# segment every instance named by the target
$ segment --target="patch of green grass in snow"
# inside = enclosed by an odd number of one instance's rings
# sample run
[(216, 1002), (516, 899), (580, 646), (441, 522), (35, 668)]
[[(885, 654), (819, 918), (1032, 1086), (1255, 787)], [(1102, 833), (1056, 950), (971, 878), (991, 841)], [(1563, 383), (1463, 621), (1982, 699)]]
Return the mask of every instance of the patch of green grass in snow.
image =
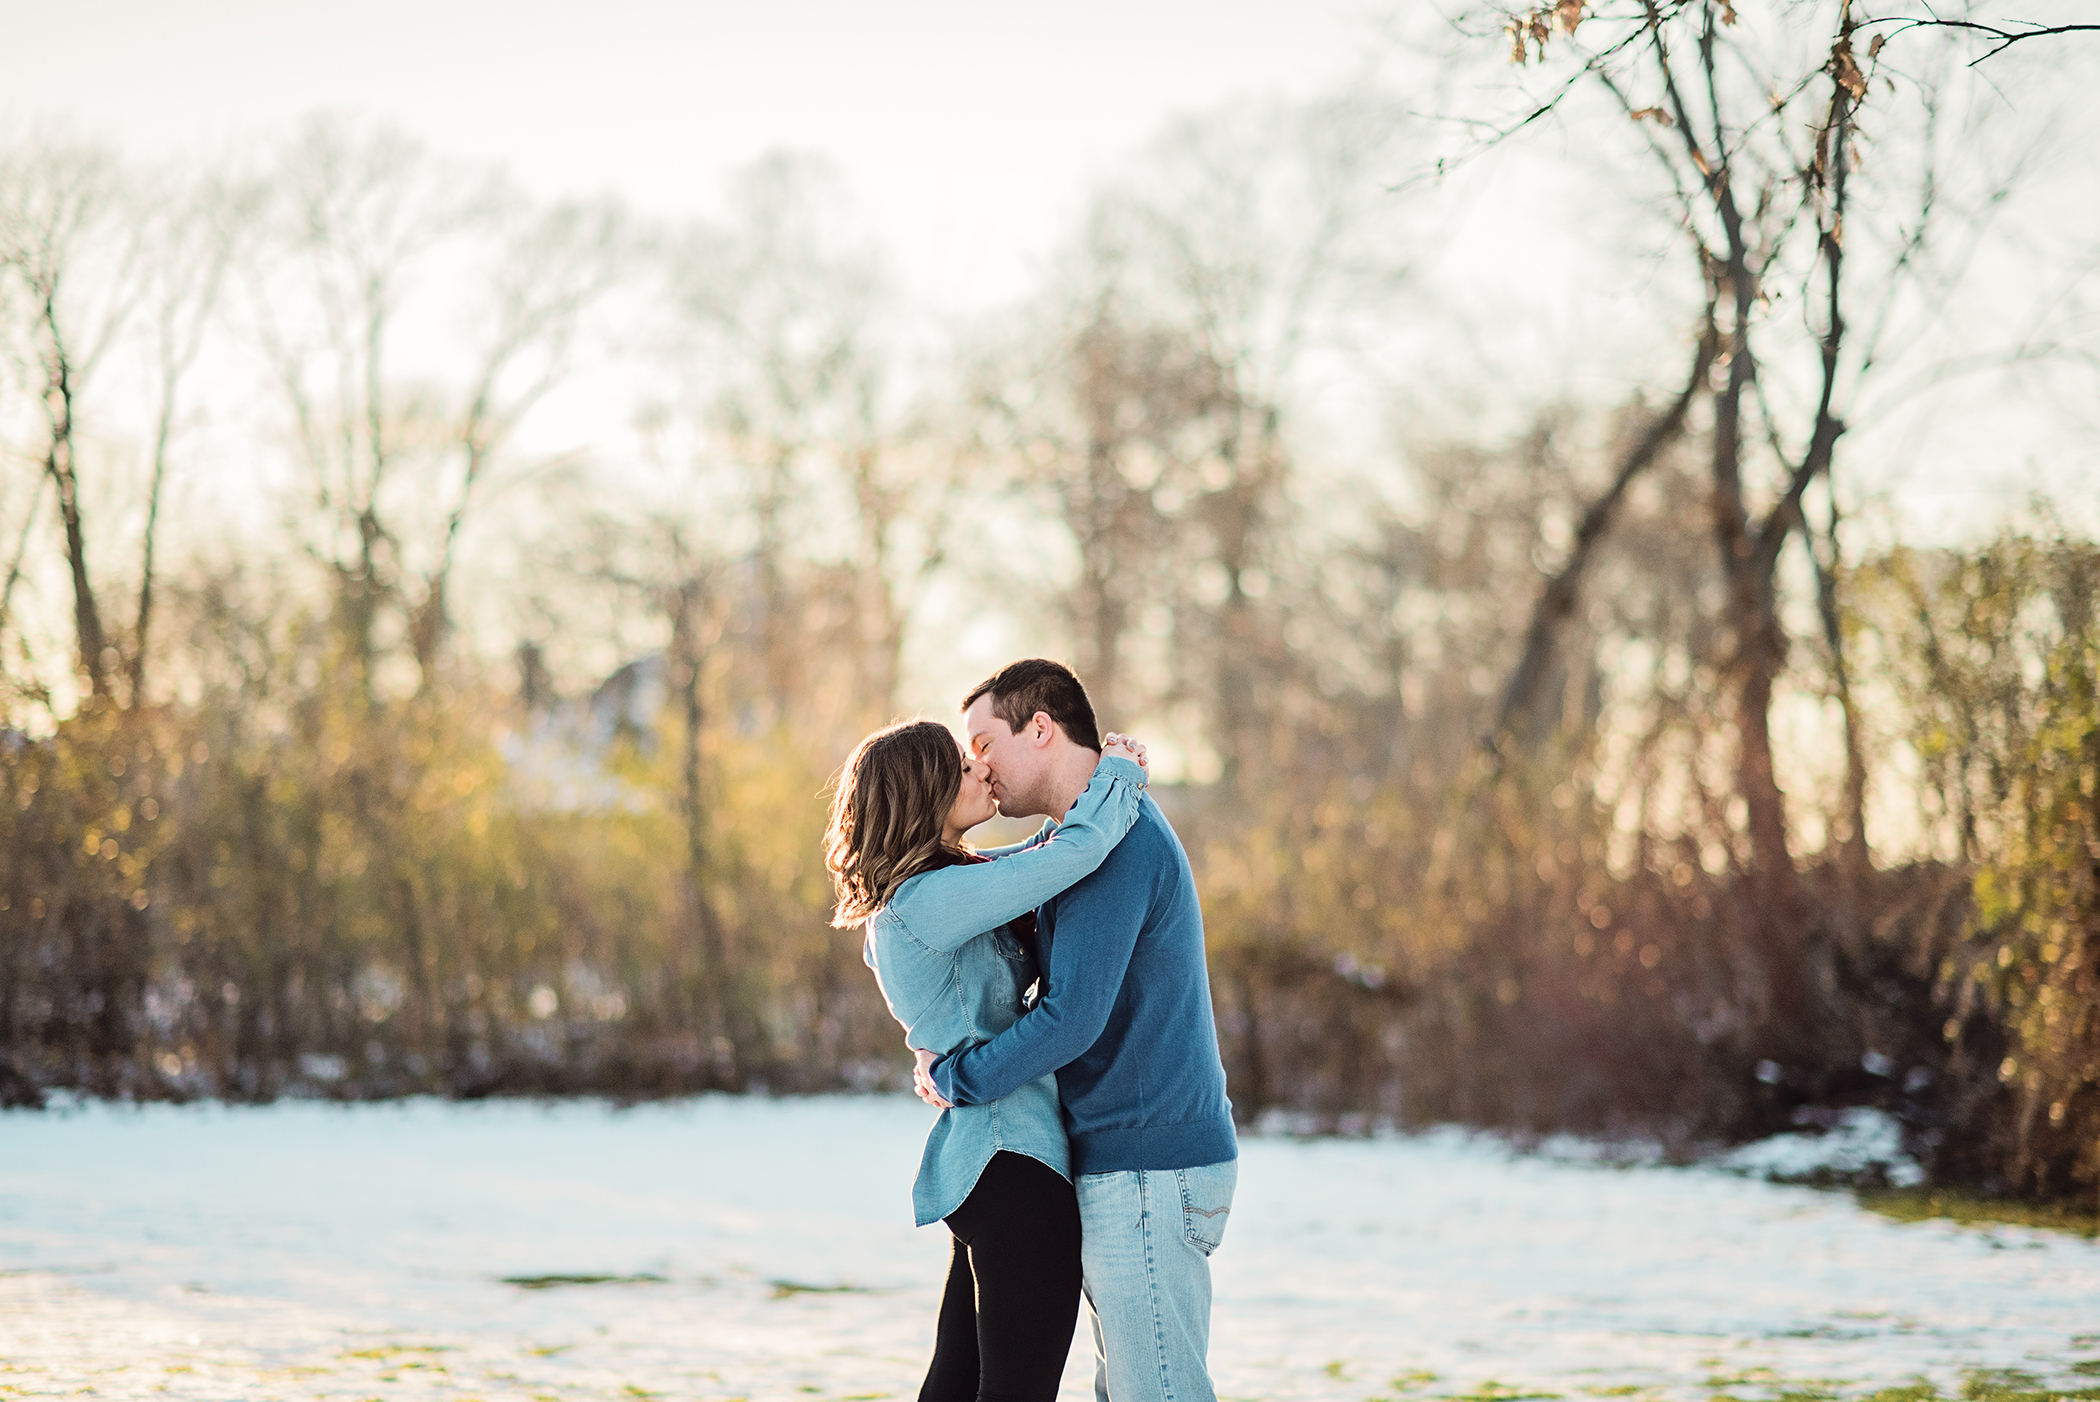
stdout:
[[(1777, 1384), (1780, 1380), (1778, 1376), (1772, 1369), (1763, 1367), (1752, 1367), (1729, 1374), (1713, 1372), (1703, 1381), (1706, 1388), (1716, 1391), (1736, 1386)], [(1718, 1360), (1714, 1360), (1709, 1366), (1718, 1366)]]
[(2044, 1385), (2038, 1376), (2023, 1369), (1983, 1369), (1965, 1373), (1962, 1395), (1966, 1402), (2092, 1402), (2100, 1397), (2100, 1387), (2073, 1389), (2052, 1388)]
[(770, 1282), (772, 1287), (770, 1299), (783, 1299), (802, 1294), (843, 1294), (850, 1293), (869, 1294), (876, 1293), (870, 1288), (849, 1284), (821, 1285), (811, 1284), (782, 1279), (776, 1279)]
[(1554, 1392), (1513, 1387), (1490, 1378), (1470, 1392), (1440, 1395), (1447, 1402), (1558, 1402), (1564, 1395)]
[(509, 1276), (499, 1278), (502, 1283), (529, 1290), (543, 1290), (556, 1288), (605, 1285), (652, 1284), (667, 1283), (667, 1278), (659, 1274), (645, 1272), (630, 1274), (567, 1273)]
[(2090, 1239), (2100, 1236), (2100, 1215), (2063, 1204), (2035, 1204), (1943, 1189), (1914, 1188), (1862, 1191), (1856, 1196), (1862, 1207), (1904, 1223), (1946, 1219), (1962, 1226), (1979, 1227), (2011, 1225), (2063, 1232)]
[[(441, 1345), (418, 1345), (388, 1344), (363, 1349), (342, 1351), (338, 1357), (384, 1361), (399, 1359), (402, 1355), (423, 1354), (433, 1354), (456, 1351), (455, 1346)], [(393, 1366), (432, 1367), (427, 1363), (397, 1363)]]
[(1921, 1380), (1912, 1384), (1882, 1388), (1868, 1395), (1863, 1402), (1939, 1402), (1941, 1395), (1934, 1384)]

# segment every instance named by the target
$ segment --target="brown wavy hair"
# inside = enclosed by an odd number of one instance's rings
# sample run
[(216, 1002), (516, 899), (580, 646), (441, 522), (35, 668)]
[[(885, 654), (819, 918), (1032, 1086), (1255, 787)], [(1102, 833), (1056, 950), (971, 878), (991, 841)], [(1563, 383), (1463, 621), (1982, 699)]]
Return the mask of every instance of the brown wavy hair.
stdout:
[(841, 928), (860, 924), (887, 904), (899, 885), (912, 876), (949, 862), (956, 853), (942, 843), (945, 822), (959, 792), (964, 772), (960, 748), (951, 730), (936, 721), (901, 722), (872, 733), (860, 742), (839, 773), (824, 841), (825, 860), (837, 898), (832, 924)]

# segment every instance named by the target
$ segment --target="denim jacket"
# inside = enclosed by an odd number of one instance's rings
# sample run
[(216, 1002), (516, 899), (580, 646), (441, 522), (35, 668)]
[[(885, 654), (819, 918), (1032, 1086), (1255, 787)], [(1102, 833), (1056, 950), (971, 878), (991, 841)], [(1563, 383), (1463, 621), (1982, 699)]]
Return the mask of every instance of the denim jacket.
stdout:
[[(1034, 956), (1006, 926), (1096, 869), (1136, 821), (1145, 780), (1143, 769), (1128, 759), (1104, 758), (1086, 790), (1059, 824), (1049, 824), (1027, 843), (989, 853), (998, 860), (942, 868), (911, 877), (867, 923), (864, 955), (911, 1047), (943, 1054), (985, 1042), (1015, 1023), (1025, 1009), (1024, 994), (1040, 974)], [(915, 1221), (923, 1226), (948, 1216), (962, 1204), (993, 1154), (1003, 1149), (1036, 1158), (1069, 1178), (1070, 1158), (1053, 1075), (1046, 1075), (993, 1102), (941, 1111), (929, 1134), (913, 1190)]]

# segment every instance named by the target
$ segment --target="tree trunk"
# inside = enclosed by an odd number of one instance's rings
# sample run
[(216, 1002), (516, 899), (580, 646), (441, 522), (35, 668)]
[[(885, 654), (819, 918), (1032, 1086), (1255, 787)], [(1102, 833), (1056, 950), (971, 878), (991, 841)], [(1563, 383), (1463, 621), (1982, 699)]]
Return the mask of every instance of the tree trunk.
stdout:
[(1787, 648), (1770, 604), (1759, 603), (1747, 618), (1738, 614), (1737, 787), (1746, 804), (1752, 870), (1770, 895), (1782, 896), (1793, 871), (1782, 790), (1777, 782), (1770, 728), (1770, 707)]
[(760, 644), (771, 723), (777, 726), (785, 724), (793, 697), (799, 694), (798, 630), (789, 616), (792, 605), (791, 592), (784, 567), (786, 497), (792, 486), (793, 450), (788, 444), (776, 444), (770, 453), (757, 506), (756, 572), (761, 607)]
[(1819, 614), (1831, 660), (1832, 682), (1842, 715), (1845, 767), (1837, 837), (1839, 866), (1852, 904), (1857, 905), (1857, 884), (1870, 868), (1871, 859), (1865, 832), (1864, 803), (1866, 784), (1861, 722), (1852, 688), (1838, 591), (1839, 550), (1837, 540), (1838, 510), (1833, 496), (1829, 525), (1820, 546), (1804, 523), (1817, 578)]
[(158, 419), (141, 553), (141, 574), (130, 670), (129, 705), (134, 712), (144, 705), (148, 672), (148, 644), (154, 597), (155, 561), (158, 513), (162, 500), (168, 449), (175, 409), (174, 388), (171, 380), (165, 390)]
[[(860, 567), (863, 575), (860, 631), (856, 651), (860, 658), (863, 719), (871, 726), (895, 714), (909, 610), (908, 599), (901, 599), (893, 575), (892, 530), (898, 519), (900, 495), (885, 488), (880, 478), (882, 452), (870, 427), (868, 437), (853, 451), (852, 478), (862, 538)], [(919, 580), (939, 564), (942, 552), (936, 525), (929, 521), (929, 549), (916, 563)]]
[(80, 668), (88, 679), (91, 695), (98, 699), (110, 696), (108, 669), (105, 662), (105, 638), (89, 571), (75, 462), (72, 373), (63, 341), (58, 334), (55, 305), (47, 296), (42, 309), (43, 326), (50, 339), (47, 381), (43, 397), (50, 443), (44, 463), (45, 473), (57, 490), (75, 605), (76, 644)]
[(1760, 571), (1753, 552), (1746, 549), (1726, 559), (1730, 622), (1736, 649), (1731, 668), (1735, 680), (1736, 790), (1745, 803), (1750, 852), (1747, 896), (1753, 906), (1748, 919), (1757, 933), (1772, 1027), (1783, 1040), (1792, 1041), (1806, 1034), (1812, 1021), (1803, 949), (1803, 904), (1789, 847), (1784, 795), (1777, 781), (1770, 722), (1771, 705), (1788, 644), (1778, 618), (1770, 571)]
[(385, 534), (374, 508), (368, 505), (357, 512), (356, 521), (360, 536), (358, 553), (353, 563), (336, 565), (338, 590), (337, 615), (348, 662), (354, 676), (354, 693), (368, 709), (376, 701), (374, 688), (375, 654), (374, 633), (383, 590), (377, 559), (378, 547)]
[[(1082, 508), (1089, 520), (1081, 543), (1083, 617), (1079, 631), (1079, 670), (1098, 711), (1116, 712), (1120, 694), (1120, 643), (1128, 621), (1117, 586), (1121, 553), (1115, 498), (1123, 488), (1115, 461), (1115, 448), (1106, 425), (1097, 423), (1088, 436), (1086, 475), (1088, 497)], [(1113, 416), (1113, 405), (1106, 405), (1097, 417)]]
[(1128, 491), (1117, 460), (1127, 434), (1117, 419), (1130, 385), (1121, 331), (1097, 309), (1094, 322), (1082, 333), (1077, 346), (1080, 379), (1077, 387), (1085, 417), (1085, 447), (1075, 498), (1065, 501), (1065, 515), (1080, 551), (1080, 573), (1074, 619), (1077, 669), (1099, 714), (1118, 714), (1122, 709), (1121, 642), (1128, 620), (1118, 582), (1124, 571), (1126, 553), (1124, 496)]
[[(1255, 566), (1256, 541), (1267, 514), (1269, 491), (1279, 477), (1278, 417), (1274, 409), (1259, 409), (1239, 401), (1231, 409), (1238, 421), (1223, 451), (1231, 470), (1229, 484), (1208, 495), (1203, 504), (1228, 586), (1218, 619), (1214, 673), (1215, 738), (1222, 763), (1220, 783), (1227, 796), (1236, 796), (1253, 763), (1258, 763), (1255, 737), (1260, 731), (1261, 698), (1256, 694), (1261, 678), (1253, 603), (1246, 590), (1246, 573)], [(1259, 423), (1250, 428), (1245, 421), (1248, 414), (1259, 414)]]
[(694, 960), (699, 1020), (702, 1036), (722, 1036), (729, 1032), (731, 1004), (728, 961), (721, 924), (708, 895), (707, 817), (703, 788), (704, 692), (702, 631), (705, 607), (704, 587), (697, 577), (688, 576), (673, 589), (671, 599), (670, 679), (681, 701), (681, 809), (686, 837), (684, 895), (686, 922)]

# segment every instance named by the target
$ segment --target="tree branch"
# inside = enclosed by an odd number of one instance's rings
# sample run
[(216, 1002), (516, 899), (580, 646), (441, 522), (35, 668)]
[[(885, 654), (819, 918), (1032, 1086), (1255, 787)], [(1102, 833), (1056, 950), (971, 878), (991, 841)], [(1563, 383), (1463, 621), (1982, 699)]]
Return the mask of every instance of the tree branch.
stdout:
[(12, 557), (4, 587), (0, 587), (0, 632), (3, 632), (10, 616), (12, 596), (22, 575), (29, 538), (36, 520), (36, 515), (48, 477), (39, 472), (35, 480), (22, 530)]
[(2084, 32), (2100, 32), (2100, 23), (2076, 23), (2052, 25), (2035, 24), (2023, 29), (2008, 29), (1985, 23), (1958, 19), (1885, 17), (1880, 19), (1862, 21), (1860, 27), (1878, 24), (1896, 24), (1896, 28), (1880, 39), (1893, 38), (1913, 28), (1940, 28), (1970, 31), (1982, 34), (1997, 41), (1987, 52), (1970, 61), (1968, 66), (1973, 67), (2001, 53), (2014, 44), (2030, 39)]
[(1710, 308), (1703, 320), (1691, 370), (1679, 395), (1627, 451), (1609, 488), (1590, 505), (1577, 529), (1568, 560), (1544, 586), (1534, 606), (1523, 653), (1504, 690), (1493, 727), (1482, 742), (1492, 752), (1499, 753), (1498, 744), (1509, 735), (1512, 721), (1535, 705), (1550, 664), (1559, 627), (1573, 614), (1584, 572), (1613, 521), (1628, 487), (1681, 431), (1692, 402), (1704, 386), (1717, 352), (1718, 341)]
[[(1826, 127), (1828, 145), (1821, 173), (1831, 193), (1828, 217), (1819, 221), (1819, 245), (1825, 269), (1826, 320), (1821, 345), (1821, 380), (1811, 441), (1782, 498), (1775, 504), (1757, 532), (1753, 559), (1758, 579), (1768, 578), (1788, 533), (1802, 520), (1801, 498), (1812, 481), (1829, 469), (1836, 442), (1846, 428), (1833, 412), (1840, 353), (1845, 330), (1842, 306), (1843, 230), (1846, 200), (1851, 112), (1856, 98), (1840, 76), (1834, 73)], [(1841, 31), (1837, 53), (1848, 54), (1852, 27), (1848, 20)]]

